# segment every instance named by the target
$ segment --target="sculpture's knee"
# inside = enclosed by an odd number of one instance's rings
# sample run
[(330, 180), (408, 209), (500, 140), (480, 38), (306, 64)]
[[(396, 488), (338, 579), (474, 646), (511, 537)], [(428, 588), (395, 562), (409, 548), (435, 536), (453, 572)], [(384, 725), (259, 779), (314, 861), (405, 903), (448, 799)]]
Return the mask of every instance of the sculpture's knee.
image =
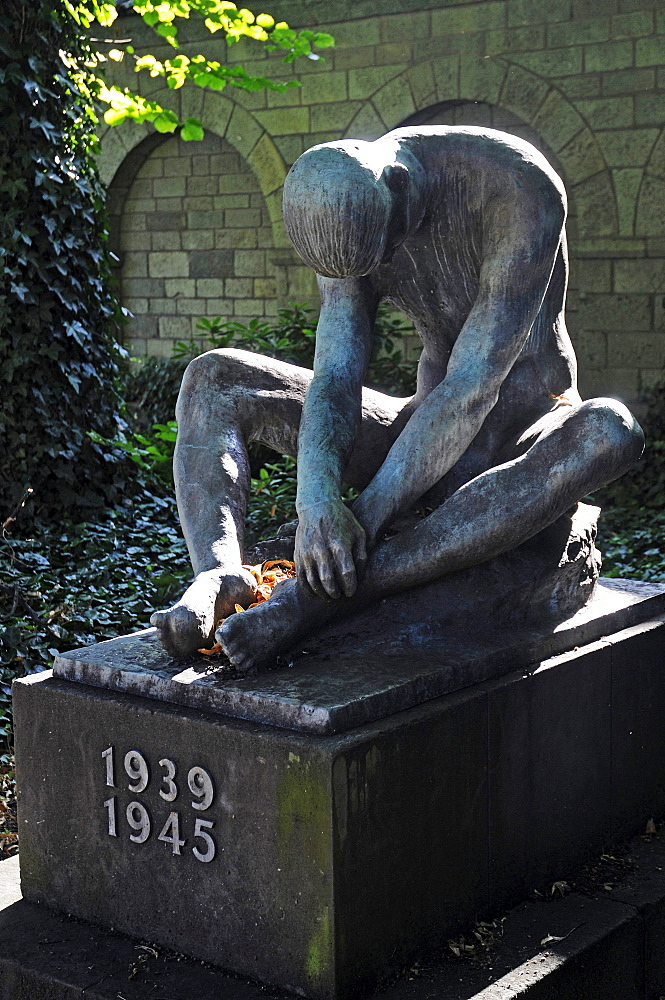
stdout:
[(644, 448), (644, 435), (642, 429), (628, 408), (621, 402), (615, 399), (602, 397), (585, 401), (580, 410), (586, 414), (586, 432), (591, 432), (591, 439), (599, 455), (604, 457), (613, 465), (614, 478), (620, 476), (638, 460)]
[(248, 352), (226, 348), (207, 352), (193, 359), (185, 369), (176, 406), (176, 416), (179, 422), (201, 401), (208, 407), (213, 400), (219, 404), (223, 398), (230, 396), (238, 386), (244, 384), (243, 372), (250, 366), (252, 355)]

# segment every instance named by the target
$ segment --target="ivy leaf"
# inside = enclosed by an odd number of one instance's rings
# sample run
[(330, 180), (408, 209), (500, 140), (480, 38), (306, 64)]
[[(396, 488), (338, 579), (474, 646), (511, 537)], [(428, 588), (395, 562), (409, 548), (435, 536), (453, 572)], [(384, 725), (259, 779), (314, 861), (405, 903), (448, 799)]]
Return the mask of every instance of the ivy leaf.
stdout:
[(153, 123), (156, 130), (161, 133), (170, 133), (174, 132), (178, 124), (177, 117), (171, 112), (163, 111), (154, 118)]
[(184, 126), (182, 127), (180, 135), (184, 141), (193, 141), (203, 139), (204, 135), (204, 131), (201, 122), (196, 118), (190, 117), (187, 118)]

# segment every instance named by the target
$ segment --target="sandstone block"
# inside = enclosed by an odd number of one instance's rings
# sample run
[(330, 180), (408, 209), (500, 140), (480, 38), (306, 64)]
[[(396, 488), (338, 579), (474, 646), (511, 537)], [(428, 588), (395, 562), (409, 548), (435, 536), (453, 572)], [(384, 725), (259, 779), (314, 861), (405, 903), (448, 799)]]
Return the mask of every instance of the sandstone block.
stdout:
[(632, 41), (613, 41), (600, 44), (584, 46), (584, 61), (585, 69), (591, 71), (603, 71), (608, 73), (615, 70), (620, 70), (632, 67), (634, 62)]
[(573, 198), (577, 209), (578, 234), (582, 237), (600, 236), (616, 234), (618, 227), (615, 196), (609, 171), (604, 171), (576, 185), (572, 189)]
[[(163, 172), (153, 176), (187, 176), (191, 173), (192, 167), (191, 158), (186, 156), (170, 156), (154, 162), (163, 163)], [(149, 162), (155, 160), (153, 156)]]
[[(636, 205), (637, 197), (642, 180), (643, 170), (639, 168), (621, 168), (612, 170), (612, 174), (616, 195), (619, 220), (619, 234), (624, 235), (632, 235), (635, 229)], [(641, 235), (647, 232), (642, 225), (638, 228)], [(661, 225), (664, 220), (661, 216)]]
[[(338, 129), (342, 134), (350, 122), (363, 106), (362, 102), (356, 101), (345, 101), (341, 103), (334, 103), (323, 105), (316, 105), (311, 108), (311, 123), (313, 132), (317, 132), (327, 129)], [(291, 164), (309, 144), (308, 138), (304, 141), (299, 138), (296, 146), (284, 148), (281, 140), (279, 144), (282, 154)]]
[(396, 14), (382, 17), (379, 24), (381, 42), (401, 42), (404, 38), (419, 39), (425, 39), (431, 36), (431, 23), (429, 11), (416, 11), (408, 14)]
[(486, 33), (486, 47), (488, 55), (498, 55), (510, 52), (531, 51), (545, 48), (545, 26), (535, 24), (518, 28), (504, 28), (492, 30)]
[(637, 67), (644, 66), (661, 65), (665, 64), (665, 37), (657, 37), (643, 38), (637, 40), (635, 48), (635, 63)]
[(571, 283), (575, 287), (588, 293), (611, 292), (612, 286), (611, 262), (607, 260), (575, 260), (571, 266)]
[(506, 108), (525, 120), (529, 120), (537, 111), (547, 95), (550, 89), (546, 81), (518, 66), (513, 65), (509, 67), (503, 89), (501, 101), (502, 107)]
[(659, 93), (649, 93), (635, 95), (635, 124), (648, 126), (652, 125), (661, 127), (665, 118), (665, 94)]
[(537, 24), (545, 22), (569, 21), (570, 15), (570, 3), (566, 0), (512, 0), (508, 6), (508, 26), (517, 26), (531, 24)]
[(158, 198), (175, 197), (181, 197), (185, 195), (186, 191), (186, 187), (185, 176), (165, 176), (155, 178), (150, 182), (153, 186), (154, 196)]
[(559, 159), (566, 173), (566, 179), (569, 184), (574, 185), (602, 171), (606, 166), (597, 140), (591, 130), (585, 127), (582, 131), (575, 135), (559, 153)]
[(264, 303), (262, 299), (253, 299), (255, 298), (243, 299), (239, 298), (234, 301), (234, 315), (240, 317), (259, 317), (264, 315)]
[(254, 228), (261, 225), (261, 212), (257, 209), (226, 209), (224, 213), (224, 223), (227, 228)]
[(600, 96), (601, 92), (602, 79), (601, 74), (581, 74), (570, 77), (562, 78), (557, 81), (557, 86), (561, 88), (567, 96), (573, 100), (580, 98)]
[(203, 230), (187, 230), (182, 233), (182, 246), (183, 250), (192, 250), (199, 249), (204, 250), (213, 249), (215, 244), (215, 236), (214, 231), (207, 229)]
[(156, 211), (147, 215), (146, 220), (147, 229), (154, 232), (173, 231), (179, 232), (184, 227), (185, 221), (185, 217), (183, 212), (172, 212)]
[(138, 278), (147, 277), (148, 273), (148, 256), (146, 253), (132, 252), (128, 252), (123, 255), (122, 266), (124, 277), (131, 278)]
[(203, 229), (210, 229), (224, 226), (224, 212), (219, 210), (213, 211), (193, 211), (187, 212), (187, 224), (190, 230)]
[[(310, 130), (309, 107), (293, 107), (260, 111), (256, 112), (256, 118), (271, 135), (305, 133)], [(249, 155), (249, 149), (245, 155)]]
[(263, 193), (269, 193), (277, 189), (283, 184), (286, 173), (286, 167), (278, 149), (268, 135), (263, 135), (249, 155), (248, 161), (259, 181)]
[(151, 236), (151, 251), (175, 251), (181, 249), (181, 233), (172, 231), (166, 231), (164, 232), (154, 232)]
[(639, 233), (649, 236), (665, 236), (665, 182), (661, 179), (647, 175), (644, 179), (640, 192), (636, 228)]
[(623, 332), (609, 334), (608, 342), (608, 363), (611, 368), (635, 368), (633, 367), (661, 368), (665, 367), (665, 339), (661, 332), (644, 333), (640, 332), (632, 332), (629, 337)]
[(427, 62), (412, 67), (408, 72), (408, 78), (415, 103), (419, 107), (424, 107), (434, 102), (436, 91), (436, 84), (431, 63)]
[(348, 95), (350, 99), (356, 99), (365, 100), (392, 78), (399, 74), (405, 67), (398, 65), (377, 67), (369, 65), (359, 69), (351, 69), (348, 73)]
[[(302, 89), (302, 99), (304, 104), (316, 104), (347, 100), (347, 72), (334, 71), (318, 75), (310, 75), (304, 78)], [(298, 131), (305, 131), (305, 129), (299, 129)]]
[(498, 103), (506, 73), (506, 66), (502, 61), (491, 59), (484, 59), (480, 60), (475, 57), (467, 57), (463, 55), (460, 60), (460, 92), (466, 99), (484, 101), (494, 104)]
[(233, 274), (233, 251), (224, 249), (200, 250), (192, 251), (188, 256), (188, 277), (196, 279), (222, 277)]
[[(241, 107), (235, 105), (226, 130), (225, 136), (245, 159), (254, 147), (261, 136), (263, 129), (256, 119)], [(276, 111), (272, 114), (283, 114), (283, 111)], [(260, 112), (265, 115), (269, 112)]]
[(550, 49), (538, 52), (529, 53), (525, 52), (514, 53), (512, 59), (520, 65), (547, 78), (557, 78), (581, 73), (583, 69), (583, 49), (579, 46), (572, 46), (564, 48)]
[(167, 297), (184, 296), (193, 298), (196, 294), (196, 282), (191, 279), (177, 278), (179, 279), (165, 279), (165, 292)]
[(431, 14), (433, 35), (446, 35), (490, 30), (503, 27), (506, 23), (506, 4), (502, 2), (482, 2), (467, 6), (439, 9), (434, 9)]
[(251, 278), (227, 278), (224, 284), (224, 290), (226, 298), (248, 298), (252, 296), (253, 292), (253, 282)]
[(234, 254), (234, 269), (233, 274), (238, 277), (264, 277), (266, 273), (266, 256), (264, 251), (258, 250), (237, 250)]
[(665, 288), (665, 259), (643, 259), (641, 260), (617, 260), (614, 265), (614, 291), (621, 292), (662, 293)]
[(579, 45), (606, 41), (610, 36), (610, 21), (608, 17), (601, 17), (596, 16), (589, 18), (577, 18), (572, 21), (565, 21), (561, 23), (549, 25), (547, 35), (549, 47), (561, 47), (571, 45)]
[(346, 131), (347, 136), (356, 138), (360, 138), (371, 141), (382, 135), (385, 131), (385, 126), (372, 104), (368, 102), (361, 109), (354, 118)]
[(636, 129), (604, 130), (598, 134), (598, 142), (604, 154), (607, 164), (611, 167), (643, 166), (647, 161), (659, 134), (658, 129)]
[(603, 74), (603, 93), (609, 96), (622, 93), (633, 93), (639, 91), (653, 90), (655, 86), (655, 70), (651, 68), (644, 68), (640, 69), (628, 69), (621, 71), (608, 72)]
[(582, 100), (577, 103), (580, 112), (592, 129), (601, 129), (628, 127), (633, 124), (633, 102), (631, 97), (615, 97), (590, 100)]
[[(569, 142), (573, 137), (584, 129), (584, 122), (573, 105), (562, 97), (557, 91), (552, 89), (530, 123), (556, 153)], [(572, 177), (570, 182), (575, 183)]]
[(176, 251), (172, 252), (164, 251), (166, 252), (154, 252), (148, 255), (149, 277), (162, 278), (188, 277), (188, 254)]
[(395, 128), (406, 118), (415, 112), (416, 108), (407, 77), (400, 75), (389, 82), (375, 94), (372, 102), (388, 129)]
[(613, 38), (632, 38), (642, 35), (648, 35), (652, 33), (654, 29), (654, 15), (652, 11), (646, 10), (637, 10), (630, 13), (615, 15), (611, 17), (611, 34)]
[(460, 93), (459, 87), (460, 69), (460, 54), (449, 54), (432, 60), (431, 65), (435, 81), (437, 97), (441, 101), (458, 98)]

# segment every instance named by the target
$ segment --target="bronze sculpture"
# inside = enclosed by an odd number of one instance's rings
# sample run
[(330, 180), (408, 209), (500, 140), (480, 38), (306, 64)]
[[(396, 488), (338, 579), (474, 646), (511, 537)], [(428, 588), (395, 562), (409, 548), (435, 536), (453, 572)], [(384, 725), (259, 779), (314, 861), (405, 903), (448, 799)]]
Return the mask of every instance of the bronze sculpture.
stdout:
[[(242, 531), (249, 481), (247, 442), (255, 440), (298, 458), (298, 526), (294, 550), (298, 578), (281, 584), (266, 604), (227, 619), (216, 635), (233, 664), (242, 671), (262, 663), (306, 633), (396, 591), (465, 571), (520, 546), (564, 516), (580, 498), (619, 477), (641, 455), (643, 433), (624, 404), (612, 399), (581, 400), (576, 386), (576, 363), (564, 316), (568, 264), (565, 235), (566, 195), (562, 181), (539, 151), (516, 137), (486, 129), (432, 126), (398, 129), (373, 142), (346, 140), (314, 146), (295, 162), (284, 185), (284, 219), (301, 259), (317, 272), (321, 301), (314, 372), (234, 349), (211, 351), (193, 360), (186, 371), (177, 407), (179, 430), (174, 467), (179, 510), (196, 578), (178, 604), (151, 617), (168, 649), (183, 654), (214, 641), (215, 623), (237, 604), (251, 604), (255, 583), (242, 565)], [(377, 305), (387, 299), (412, 319), (423, 343), (415, 397), (400, 400), (363, 387)], [(416, 504), (433, 511), (395, 534), (388, 529)], [(350, 508), (340, 499), (342, 480), (362, 491)]]

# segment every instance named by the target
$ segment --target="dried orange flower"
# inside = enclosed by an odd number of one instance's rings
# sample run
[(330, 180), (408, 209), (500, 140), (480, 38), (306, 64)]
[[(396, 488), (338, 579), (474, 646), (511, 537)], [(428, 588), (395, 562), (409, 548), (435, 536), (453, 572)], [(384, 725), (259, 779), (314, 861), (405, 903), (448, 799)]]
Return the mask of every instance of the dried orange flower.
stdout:
[[(283, 559), (278, 560), (269, 560), (253, 566), (243, 565), (244, 569), (251, 573), (257, 583), (256, 601), (246, 608), (236, 603), (235, 608), (235, 613), (239, 613), (257, 606), (270, 598), (272, 592), (279, 582), (296, 577), (295, 564), (291, 561)], [(221, 644), (217, 643), (210, 649), (199, 648), (198, 652), (207, 655), (214, 655), (222, 652)], [(220, 626), (226, 619), (222, 618), (217, 622), (216, 627)]]

